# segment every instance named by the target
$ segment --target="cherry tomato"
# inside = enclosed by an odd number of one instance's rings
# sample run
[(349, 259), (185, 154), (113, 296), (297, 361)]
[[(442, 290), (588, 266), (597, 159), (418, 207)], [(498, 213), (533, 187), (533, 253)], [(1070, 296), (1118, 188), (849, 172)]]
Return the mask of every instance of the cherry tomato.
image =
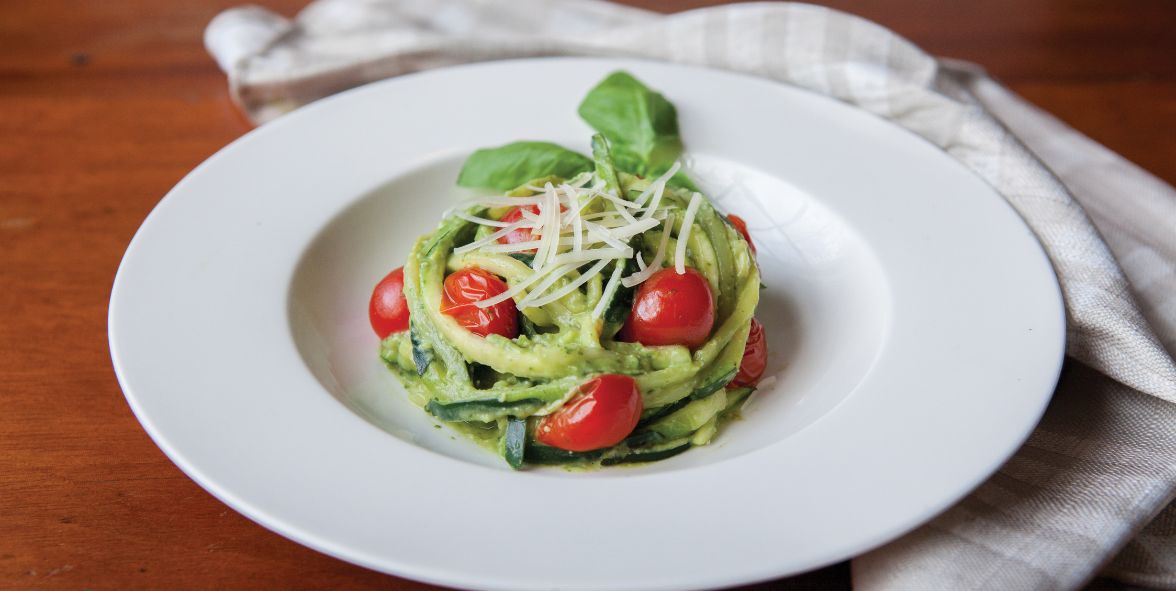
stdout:
[(731, 224), (743, 237), (748, 244), (753, 255), (758, 254), (755, 246), (751, 239), (746, 223), (741, 217), (730, 213), (727, 217)]
[(643, 402), (635, 380), (628, 376), (613, 374), (603, 374), (579, 386), (579, 392), (556, 412), (542, 418), (538, 424), (535, 437), (541, 443), (569, 451), (587, 451), (613, 446), (625, 439), (635, 428), (643, 409)]
[[(499, 242), (505, 244), (513, 244), (532, 241), (537, 239), (533, 234), (531, 228), (518, 228), (497, 239)], [(522, 219), (524, 211), (536, 215), (540, 214), (538, 205), (517, 206), (511, 209), (498, 221), (509, 224), (514, 223)], [(566, 211), (567, 207), (560, 205), (561, 212)]]
[(400, 332), (408, 329), (410, 317), (409, 307), (403, 292), (404, 279), (403, 274), (403, 266), (392, 271), (375, 286), (369, 304), (369, 318), (371, 326), (379, 337), (383, 339), (393, 333)]
[(508, 290), (507, 284), (498, 277), (483, 270), (475, 268), (464, 268), (445, 277), (442, 297), (441, 312), (453, 317), (459, 324), (476, 334), (483, 337), (495, 334), (511, 339), (518, 337), (518, 325), (517, 310), (513, 299), (508, 299), (485, 308), (478, 308), (475, 303), (498, 295)]
[(680, 275), (671, 267), (657, 272), (640, 285), (634, 297), (632, 310), (620, 333), (621, 340), (650, 346), (665, 345), (683, 345), (693, 349), (707, 341), (714, 323), (715, 313), (711, 289), (705, 277), (694, 268), (687, 268), (685, 273)]
[(740, 387), (753, 386), (758, 383), (765, 370), (767, 350), (766, 340), (763, 328), (759, 321), (753, 318), (751, 322), (751, 327), (740, 366), (734, 379), (729, 383), (729, 387)]

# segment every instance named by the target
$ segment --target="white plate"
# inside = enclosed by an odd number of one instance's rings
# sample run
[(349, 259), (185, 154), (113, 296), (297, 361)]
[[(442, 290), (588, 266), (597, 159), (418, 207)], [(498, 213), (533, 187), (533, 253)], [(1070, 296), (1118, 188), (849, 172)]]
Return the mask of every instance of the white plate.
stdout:
[[(314, 104), (246, 135), (205, 162), (178, 184), (145, 221), (126, 254), (114, 285), (109, 316), (111, 355), (129, 403), (150, 435), (179, 467), (223, 502), (284, 536), (339, 558), (397, 575), (459, 587), (494, 589), (676, 589), (724, 586), (782, 576), (844, 559), (889, 540), (935, 515), (990, 475), (1020, 444), (1038, 420), (1056, 381), (1063, 352), (1063, 310), (1055, 278), (1039, 245), (1012, 209), (983, 182), (928, 143), (864, 112), (808, 92), (734, 74), (646, 62), (557, 59), (502, 62), (434, 71), (369, 85)], [(767, 285), (758, 314), (767, 328), (773, 384), (759, 392), (747, 412), (712, 444), (658, 464), (587, 473), (541, 470), (511, 473), (495, 456), (451, 434), (404, 400), (402, 390), (381, 366), (365, 310), (370, 289), (386, 271), (401, 264), (414, 237), (431, 229), (460, 192), (452, 184), (462, 160), (472, 149), (522, 139), (551, 140), (586, 151), (591, 130), (576, 117), (577, 104), (593, 84), (618, 67), (629, 70), (677, 104), (693, 173), (725, 208), (748, 219)]]

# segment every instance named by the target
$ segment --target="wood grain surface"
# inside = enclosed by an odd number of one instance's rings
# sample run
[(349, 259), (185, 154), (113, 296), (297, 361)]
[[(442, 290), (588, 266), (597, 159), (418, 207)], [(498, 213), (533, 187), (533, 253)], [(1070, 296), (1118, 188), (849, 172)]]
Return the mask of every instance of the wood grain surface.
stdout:
[[(175, 468), (146, 436), (126, 405), (111, 368), (106, 337), (107, 302), (117, 265), (135, 229), (162, 195), (200, 161), (251, 128), (228, 99), (225, 80), (201, 46), (202, 29), (217, 12), (245, 0), (190, 0), (34, 1), (2, 0), (0, 4), (0, 467), (0, 589), (420, 589), (436, 588), (379, 574), (319, 554), (262, 529), (211, 497)], [(1176, 4), (1170, 0), (993, 0), (969, 3), (928, 0), (867, 0), (827, 2), (892, 28), (933, 53), (977, 62), (1025, 97), (1167, 181), (1176, 182)], [(847, 589), (849, 566), (842, 564), (797, 578), (758, 585), (756, 589)], [(712, 3), (644, 0), (631, 3), (668, 12)], [(252, 0), (292, 16), (302, 0)]]

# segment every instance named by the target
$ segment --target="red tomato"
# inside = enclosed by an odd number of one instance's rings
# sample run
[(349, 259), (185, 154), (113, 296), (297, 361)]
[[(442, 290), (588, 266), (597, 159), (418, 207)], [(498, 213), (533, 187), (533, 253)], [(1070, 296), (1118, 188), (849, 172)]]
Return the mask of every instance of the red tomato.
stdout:
[(743, 237), (748, 244), (753, 255), (757, 254), (756, 247), (752, 241), (745, 221), (740, 217), (730, 213), (727, 217), (731, 224)]
[(626, 438), (635, 428), (643, 409), (643, 402), (635, 380), (628, 376), (613, 374), (603, 374), (579, 386), (579, 393), (553, 414), (543, 417), (538, 424), (535, 437), (540, 443), (570, 451), (588, 451), (616, 445)]
[(404, 331), (409, 328), (410, 313), (406, 299), (403, 293), (403, 266), (394, 270), (382, 279), (374, 288), (369, 304), (369, 318), (371, 326), (379, 337), (383, 339), (393, 333)]
[(753, 386), (758, 383), (765, 370), (767, 350), (766, 340), (763, 328), (759, 321), (753, 318), (751, 322), (751, 327), (740, 366), (734, 379), (729, 383), (729, 387), (740, 387)]
[(680, 275), (671, 267), (657, 272), (640, 285), (635, 295), (632, 310), (620, 333), (621, 340), (650, 346), (665, 345), (682, 345), (695, 349), (706, 341), (713, 327), (715, 315), (714, 304), (711, 289), (705, 277), (694, 268), (687, 268), (685, 273)]
[(498, 295), (508, 290), (507, 284), (498, 277), (483, 270), (475, 268), (464, 268), (445, 277), (442, 297), (441, 312), (453, 317), (459, 324), (482, 337), (495, 334), (511, 339), (518, 336), (517, 309), (512, 298), (485, 308), (478, 308), (475, 303)]
[[(518, 228), (499, 238), (498, 241), (504, 244), (513, 244), (532, 241), (537, 239), (533, 234), (531, 228)], [(539, 205), (530, 205), (513, 207), (498, 221), (509, 224), (522, 220), (524, 211), (532, 214), (539, 215)], [(566, 211), (566, 207), (560, 205), (561, 212)]]

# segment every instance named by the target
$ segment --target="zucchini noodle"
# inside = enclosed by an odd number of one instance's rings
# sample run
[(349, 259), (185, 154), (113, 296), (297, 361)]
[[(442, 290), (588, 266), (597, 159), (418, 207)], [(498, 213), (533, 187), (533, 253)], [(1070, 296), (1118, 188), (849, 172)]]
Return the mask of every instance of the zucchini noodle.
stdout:
[[(527, 457), (530, 463), (577, 462), (609, 464), (660, 458), (668, 450), (707, 443), (716, 431), (714, 421), (728, 406), (725, 387), (737, 371), (759, 297), (760, 277), (747, 244), (706, 199), (693, 199), (697, 193), (662, 185), (647, 214), (659, 225), (620, 241), (597, 231), (581, 235), (576, 229), (593, 225), (571, 215), (567, 241), (551, 229), (550, 218), (539, 252), (549, 257), (545, 265), (493, 250), (493, 240), (473, 249), (463, 248), (510, 225), (494, 220), (497, 199), (449, 214), (434, 231), (415, 242), (404, 269), (404, 292), (411, 314), (411, 331), (392, 334), (382, 342), (381, 356), (409, 390), (414, 401), (442, 420), (460, 424), (483, 441), (502, 441), (510, 429), (510, 420), (527, 422), (527, 433), (533, 433), (535, 419), (557, 410), (586, 381), (605, 372), (633, 376), (645, 403), (641, 422), (633, 435), (617, 446), (591, 452), (539, 451)], [(614, 281), (610, 292), (602, 287), (619, 269), (632, 268), (631, 276), (677, 266), (693, 267), (705, 277), (715, 297), (717, 316), (708, 340), (692, 351), (683, 345), (650, 346), (614, 340), (629, 310)], [(502, 277), (513, 290), (515, 303), (536, 302), (519, 310), (534, 329), (511, 340), (498, 335), (478, 336), (441, 311), (443, 283), (447, 273), (473, 266)], [(621, 172), (619, 192), (610, 193), (598, 184), (582, 192), (565, 183), (566, 200), (582, 208), (580, 215), (629, 223), (633, 200), (651, 188), (651, 182)], [(550, 202), (556, 185), (535, 181), (511, 193), (521, 200), (546, 193)], [(651, 265), (647, 271), (638, 270), (637, 255)], [(592, 259), (594, 248), (612, 258)], [(685, 246), (679, 246), (679, 239), (688, 228)], [(549, 203), (541, 218), (552, 214)]]

